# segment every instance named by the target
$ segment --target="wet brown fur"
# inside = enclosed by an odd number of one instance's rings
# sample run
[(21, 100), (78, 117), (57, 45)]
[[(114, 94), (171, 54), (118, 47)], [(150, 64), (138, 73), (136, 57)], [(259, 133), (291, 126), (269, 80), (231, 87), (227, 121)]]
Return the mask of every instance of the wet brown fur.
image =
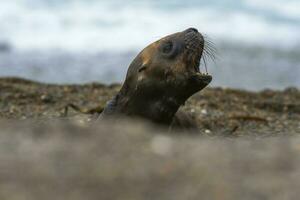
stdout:
[(181, 116), (174, 116), (181, 105), (183, 105), (188, 98), (208, 85), (211, 80), (211, 76), (198, 73), (198, 67), (204, 48), (204, 39), (198, 31), (187, 29), (187, 30), (167, 36), (151, 44), (141, 51), (129, 66), (125, 81), (120, 91), (108, 104), (100, 118), (104, 118), (118, 115), (138, 117), (148, 119), (156, 123), (169, 125), (176, 121), (180, 120)]

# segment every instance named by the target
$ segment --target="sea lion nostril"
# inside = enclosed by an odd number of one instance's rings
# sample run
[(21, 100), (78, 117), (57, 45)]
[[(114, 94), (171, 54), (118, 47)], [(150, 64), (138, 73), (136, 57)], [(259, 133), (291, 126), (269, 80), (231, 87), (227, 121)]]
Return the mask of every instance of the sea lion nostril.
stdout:
[(195, 28), (190, 28), (186, 30), (187, 33), (192, 32), (196, 32), (197, 34), (198, 30)]

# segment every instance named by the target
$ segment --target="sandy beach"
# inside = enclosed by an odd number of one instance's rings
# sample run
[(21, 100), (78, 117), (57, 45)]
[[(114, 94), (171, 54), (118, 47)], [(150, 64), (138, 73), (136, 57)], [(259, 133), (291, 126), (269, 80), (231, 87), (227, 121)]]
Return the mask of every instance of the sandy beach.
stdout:
[(0, 199), (7, 199), (129, 199), (226, 199), (230, 200), (237, 199), (297, 199), (299, 195), (299, 182), (300, 112), (299, 107), (300, 91), (295, 88), (289, 88), (282, 91), (265, 90), (260, 92), (250, 92), (239, 90), (219, 88), (207, 88), (190, 99), (183, 108), (197, 120), (199, 131), (191, 134), (179, 132), (170, 133), (166, 130), (141, 121), (127, 121), (93, 123), (94, 116), (90, 114), (82, 114), (70, 108), (66, 116), (65, 106), (71, 103), (87, 110), (103, 106), (120, 88), (120, 84), (106, 85), (95, 83), (80, 85), (50, 85), (17, 78), (0, 78), (0, 129)]
[[(230, 136), (237, 137), (241, 136), (260, 137), (283, 135), (294, 135), (300, 133), (300, 91), (295, 88), (288, 88), (282, 91), (266, 90), (259, 92), (249, 92), (241, 90), (220, 88), (207, 88), (192, 97), (182, 108), (185, 112), (189, 113), (197, 122), (199, 129), (199, 134), (204, 134), (212, 136)], [(50, 119), (71, 118), (78, 117), (86, 119), (93, 118), (93, 115), (83, 114), (70, 108), (68, 110), (67, 116), (65, 116), (65, 108), (68, 104), (72, 104), (76, 105), (84, 110), (96, 110), (102, 107), (117, 93), (120, 88), (119, 84), (106, 85), (98, 83), (85, 84), (79, 85), (64, 85), (44, 84), (27, 80), (15, 78), (2, 78), (0, 81), (0, 115), (2, 119), (15, 119), (19, 120), (30, 119)]]

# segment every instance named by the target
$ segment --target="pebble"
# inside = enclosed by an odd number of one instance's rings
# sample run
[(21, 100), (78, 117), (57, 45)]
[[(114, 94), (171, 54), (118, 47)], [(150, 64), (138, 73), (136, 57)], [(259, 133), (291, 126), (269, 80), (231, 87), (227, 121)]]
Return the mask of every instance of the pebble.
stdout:
[(44, 94), (43, 95), (42, 94), (40, 98), (43, 102), (48, 103), (49, 103), (53, 101), (53, 98), (52, 100), (51, 96)]
[(207, 110), (206, 109), (202, 109), (201, 112), (201, 114), (206, 115), (207, 114)]
[(206, 135), (207, 134), (211, 133), (211, 130), (207, 129), (205, 131)]

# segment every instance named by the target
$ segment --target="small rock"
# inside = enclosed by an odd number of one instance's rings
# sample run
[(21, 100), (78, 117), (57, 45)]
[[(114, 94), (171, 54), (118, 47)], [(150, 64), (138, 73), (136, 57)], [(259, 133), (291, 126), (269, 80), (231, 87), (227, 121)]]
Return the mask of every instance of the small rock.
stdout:
[(46, 94), (44, 94), (39, 98), (45, 103), (49, 103), (53, 102), (53, 98), (50, 96)]
[(207, 115), (207, 110), (206, 109), (202, 109), (201, 112), (202, 113), (200, 114)]
[(205, 131), (206, 135), (207, 134), (211, 133), (211, 130), (207, 129)]

